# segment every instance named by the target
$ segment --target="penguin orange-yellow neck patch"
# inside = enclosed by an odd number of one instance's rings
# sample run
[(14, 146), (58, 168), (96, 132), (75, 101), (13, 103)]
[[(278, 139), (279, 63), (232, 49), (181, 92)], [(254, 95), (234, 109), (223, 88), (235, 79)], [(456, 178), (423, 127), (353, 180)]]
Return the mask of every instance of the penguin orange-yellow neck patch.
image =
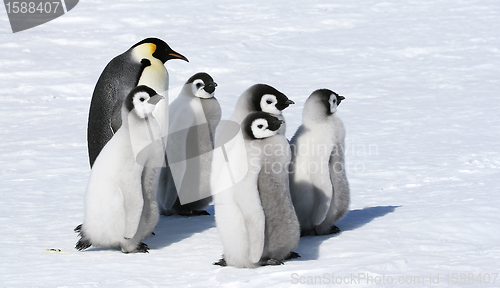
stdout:
[(152, 54), (156, 51), (156, 45), (152, 43), (145, 43), (138, 46), (134, 47), (132, 53), (135, 59), (140, 61), (141, 59), (146, 58), (151, 58)]

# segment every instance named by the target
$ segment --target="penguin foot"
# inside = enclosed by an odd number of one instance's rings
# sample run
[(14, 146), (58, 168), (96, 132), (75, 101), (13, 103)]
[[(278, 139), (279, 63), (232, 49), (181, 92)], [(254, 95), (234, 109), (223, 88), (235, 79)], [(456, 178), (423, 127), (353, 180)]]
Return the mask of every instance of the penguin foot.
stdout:
[(301, 229), (300, 236), (301, 237), (315, 235), (321, 235), (317, 233), (315, 228), (311, 228), (309, 229)]
[(183, 210), (178, 213), (178, 215), (183, 216), (195, 216), (210, 215), (207, 211), (203, 210)]
[(293, 251), (285, 258), (285, 260), (289, 260), (294, 259), (301, 257), (299, 254)]
[(74, 232), (79, 233), (81, 233), (82, 228), (82, 224), (78, 225), (75, 229), (74, 227)]
[[(122, 252), (126, 254), (133, 253), (149, 253), (149, 248), (146, 243), (140, 242), (136, 247), (136, 248), (132, 250), (130, 249), (125, 249), (128, 247), (123, 247), (122, 245)], [(128, 248), (131, 248), (129, 245)]]
[(341, 232), (341, 231), (337, 226), (333, 225), (330, 229), (320, 233), (315, 229), (314, 228), (314, 233), (316, 236), (327, 235), (337, 234)]
[(285, 264), (281, 261), (276, 259), (271, 259), (263, 261), (261, 265), (264, 266), (274, 266), (283, 265)]
[(77, 233), (79, 233), (80, 238), (76, 244), (75, 247), (78, 251), (82, 251), (92, 246), (90, 240), (86, 239), (82, 230), (82, 224), (80, 224), (73, 230)]
[(226, 267), (227, 265), (227, 264), (224, 258), (221, 258), (218, 262), (214, 262), (213, 265), (217, 265), (222, 267)]
[(78, 251), (82, 251), (92, 246), (91, 242), (88, 240), (82, 238), (76, 243), (75, 247)]
[(139, 243), (137, 247), (135, 252), (145, 253), (149, 253), (149, 248), (146, 243), (140, 242), (142, 243)]
[(335, 225), (333, 225), (330, 229), (329, 234), (337, 234), (341, 232), (340, 228), (339, 228)]

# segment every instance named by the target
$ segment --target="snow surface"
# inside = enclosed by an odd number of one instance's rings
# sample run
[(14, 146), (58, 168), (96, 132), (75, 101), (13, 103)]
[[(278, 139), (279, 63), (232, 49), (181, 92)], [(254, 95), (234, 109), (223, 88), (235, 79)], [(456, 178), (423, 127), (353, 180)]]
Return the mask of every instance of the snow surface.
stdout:
[[(304, 285), (331, 286), (331, 274), (342, 277), (346, 287), (398, 287), (397, 281), (406, 281), (405, 287), (493, 287), (494, 273), (500, 273), (500, 201), (498, 196), (500, 180), (499, 126), (500, 4), (498, 0), (386, 0), (332, 1), (325, 0), (253, 1), (111, 1), (85, 0), (64, 16), (35, 28), (12, 34), (5, 10), (0, 9), (0, 168), (0, 287), (160, 287), (213, 286), (284, 287)], [(340, 235), (302, 238), (296, 251), (303, 257), (280, 266), (251, 269), (222, 268), (211, 264), (221, 256), (222, 247), (212, 216), (186, 218), (177, 216), (161, 218), (153, 236), (145, 240), (151, 249), (149, 254), (124, 254), (117, 250), (93, 249), (83, 252), (73, 250), (78, 237), (72, 229), (83, 221), (84, 195), (89, 175), (86, 141), (87, 114), (94, 86), (105, 64), (136, 42), (150, 36), (162, 37), (175, 50), (189, 58), (190, 62), (169, 61), (170, 84), (174, 91), (196, 72), (209, 72), (219, 85), (216, 92), (227, 120), (240, 93), (254, 83), (268, 83), (288, 95), (296, 104), (285, 110), (289, 139), (300, 124), (302, 104), (312, 91), (319, 88), (329, 88), (346, 97), (337, 110), (347, 129), (347, 171), (352, 193), (351, 211), (338, 225), (343, 231)], [(61, 249), (62, 253), (46, 253), (48, 248)], [(372, 278), (351, 280), (351, 275)]]

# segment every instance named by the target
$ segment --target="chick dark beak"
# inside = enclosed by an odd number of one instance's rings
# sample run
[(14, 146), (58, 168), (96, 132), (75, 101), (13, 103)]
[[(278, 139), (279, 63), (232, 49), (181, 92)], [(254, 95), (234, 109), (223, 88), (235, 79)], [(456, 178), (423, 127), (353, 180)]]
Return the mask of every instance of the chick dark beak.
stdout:
[(153, 96), (148, 100), (148, 103), (155, 105), (161, 100), (165, 98), (161, 95), (157, 94)]
[(339, 95), (338, 100), (337, 106), (340, 105), (341, 101), (345, 99), (345, 97), (344, 96), (340, 96)]
[(284, 122), (284, 121), (279, 119), (275, 117), (273, 117), (273, 118), (270, 122), (269, 120), (269, 124), (268, 128), (272, 131), (275, 131), (279, 129)]
[(216, 84), (218, 83), (212, 82), (208, 84), (204, 87), (204, 89), (208, 94), (212, 94), (215, 90), (215, 89), (218, 85)]
[(280, 103), (276, 104), (276, 108), (281, 111), (288, 107), (291, 104), (295, 104), (295, 102), (289, 99), (287, 99), (284, 103)]

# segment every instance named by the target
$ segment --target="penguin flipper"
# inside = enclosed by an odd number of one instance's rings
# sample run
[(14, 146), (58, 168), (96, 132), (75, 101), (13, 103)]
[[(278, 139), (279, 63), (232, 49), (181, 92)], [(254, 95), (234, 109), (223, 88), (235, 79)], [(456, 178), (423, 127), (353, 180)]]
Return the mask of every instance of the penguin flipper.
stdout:
[[(343, 151), (339, 153), (332, 153), (329, 164), (330, 178), (332, 183), (333, 189), (333, 199), (332, 204), (335, 207), (330, 208), (331, 212), (328, 213), (332, 215), (327, 215), (328, 225), (332, 225), (343, 217), (347, 213), (350, 201), (350, 193), (349, 184), (346, 176), (344, 160), (344, 156)], [(339, 147), (344, 147), (343, 141), (335, 145)], [(335, 234), (334, 232), (329, 234)]]
[(140, 181), (138, 187), (120, 187), (123, 196), (125, 211), (126, 211), (125, 220), (125, 224), (124, 239), (132, 239), (136, 233), (138, 229), (144, 204), (142, 189)]
[[(172, 210), (177, 200), (178, 202), (177, 192), (171, 170), (168, 164), (168, 160), (164, 160), (167, 166), (160, 168), (159, 182), (157, 192), (157, 200), (159, 207), (161, 215), (169, 216), (173, 214)], [(165, 159), (167, 159), (167, 157), (165, 154)]]

